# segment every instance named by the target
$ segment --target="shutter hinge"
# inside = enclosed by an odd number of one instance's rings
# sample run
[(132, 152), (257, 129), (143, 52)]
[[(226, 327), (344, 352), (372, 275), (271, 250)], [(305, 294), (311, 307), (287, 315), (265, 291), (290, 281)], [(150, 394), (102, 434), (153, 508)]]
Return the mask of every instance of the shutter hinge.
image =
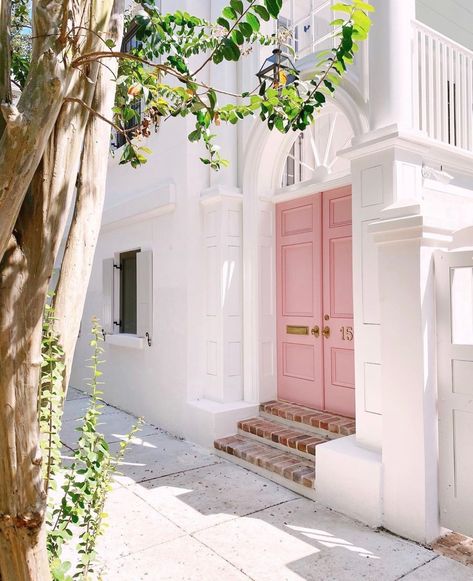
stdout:
[(145, 336), (147, 340), (148, 346), (150, 347), (152, 346), (152, 342), (149, 332), (147, 332), (146, 331)]
[(113, 267), (118, 270), (122, 270), (122, 266), (120, 265), (118, 265), (114, 264)]

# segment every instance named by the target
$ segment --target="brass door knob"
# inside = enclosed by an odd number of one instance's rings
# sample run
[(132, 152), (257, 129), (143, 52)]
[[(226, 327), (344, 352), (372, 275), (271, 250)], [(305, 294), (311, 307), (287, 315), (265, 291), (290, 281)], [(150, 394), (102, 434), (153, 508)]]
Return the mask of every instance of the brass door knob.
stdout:
[(317, 325), (315, 325), (311, 330), (311, 334), (316, 338), (318, 338), (320, 335), (320, 327)]
[(330, 337), (330, 327), (326, 325), (322, 331), (323, 336), (327, 339)]

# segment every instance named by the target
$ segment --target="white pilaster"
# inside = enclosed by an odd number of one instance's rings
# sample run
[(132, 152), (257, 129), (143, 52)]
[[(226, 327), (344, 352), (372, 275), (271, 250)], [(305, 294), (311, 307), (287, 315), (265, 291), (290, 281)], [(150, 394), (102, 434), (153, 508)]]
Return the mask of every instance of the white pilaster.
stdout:
[(242, 197), (238, 190), (230, 190), (219, 186), (206, 191), (202, 197), (206, 261), (206, 351), (207, 357), (206, 376), (203, 397), (216, 402), (227, 403), (243, 400), (242, 356)]
[(369, 85), (370, 125), (372, 130), (394, 124), (402, 128), (410, 128), (412, 124), (412, 36), (411, 23), (415, 16), (415, 0), (373, 0), (372, 3), (376, 9), (373, 15), (373, 25), (369, 38)]
[(422, 187), (421, 171), (422, 159), (419, 154), (408, 149), (401, 141), (381, 142), (376, 140), (354, 148), (349, 154), (352, 160), (354, 286), (356, 403), (357, 440), (361, 445), (380, 450), (382, 446), (382, 417), (383, 411), (381, 369), (382, 358), (380, 348), (382, 331), (380, 313), (380, 300), (377, 247), (369, 230), (370, 224), (389, 212), (399, 215), (412, 213), (419, 210)]
[(438, 464), (436, 390), (436, 347), (433, 254), (435, 248), (448, 245), (450, 238), (444, 230), (434, 226), (422, 215), (411, 215), (376, 222), (369, 227), (378, 245), (381, 337), (381, 377), (383, 404), (383, 525), (391, 531), (424, 543), (428, 543), (440, 535), (438, 516)]

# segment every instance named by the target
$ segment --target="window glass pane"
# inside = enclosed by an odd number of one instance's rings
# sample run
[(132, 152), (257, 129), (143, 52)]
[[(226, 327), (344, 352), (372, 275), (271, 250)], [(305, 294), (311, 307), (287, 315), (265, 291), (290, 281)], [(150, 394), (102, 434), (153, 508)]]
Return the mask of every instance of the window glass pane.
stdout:
[(137, 330), (137, 277), (136, 258), (137, 250), (120, 254), (120, 317), (121, 321), (120, 332), (125, 333), (136, 334)]
[(473, 267), (451, 268), (451, 303), (452, 325), (452, 341), (456, 344), (464, 344), (473, 345)]

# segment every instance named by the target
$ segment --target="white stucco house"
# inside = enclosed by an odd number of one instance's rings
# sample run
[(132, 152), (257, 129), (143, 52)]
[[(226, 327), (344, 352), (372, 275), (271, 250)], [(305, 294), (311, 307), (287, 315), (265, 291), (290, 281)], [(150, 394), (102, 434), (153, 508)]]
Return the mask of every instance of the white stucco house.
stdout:
[[(200, 148), (187, 140), (192, 120), (167, 121), (148, 141), (154, 153), (146, 166), (138, 170), (110, 161), (106, 207), (71, 382), (80, 388), (89, 351), (87, 328), (93, 314), (101, 318), (105, 335), (105, 400), (196, 443), (216, 447), (221, 454), (366, 523), (427, 544), (448, 528), (473, 536), (473, 229), (473, 162), (473, 6), (469, 0), (375, 0), (374, 24), (369, 40), (333, 99), (303, 135), (271, 133), (255, 119), (219, 129), (219, 143), (232, 166), (215, 174), (199, 161)], [(330, 0), (286, 0), (282, 16), (295, 30), (298, 67), (310, 75), (314, 52), (327, 45)], [(247, 89), (268, 53), (262, 47), (236, 63), (222, 64), (208, 72), (210, 82), (234, 92)], [(162, 0), (163, 11), (181, 8), (214, 19), (226, 3), (222, 0)]]

